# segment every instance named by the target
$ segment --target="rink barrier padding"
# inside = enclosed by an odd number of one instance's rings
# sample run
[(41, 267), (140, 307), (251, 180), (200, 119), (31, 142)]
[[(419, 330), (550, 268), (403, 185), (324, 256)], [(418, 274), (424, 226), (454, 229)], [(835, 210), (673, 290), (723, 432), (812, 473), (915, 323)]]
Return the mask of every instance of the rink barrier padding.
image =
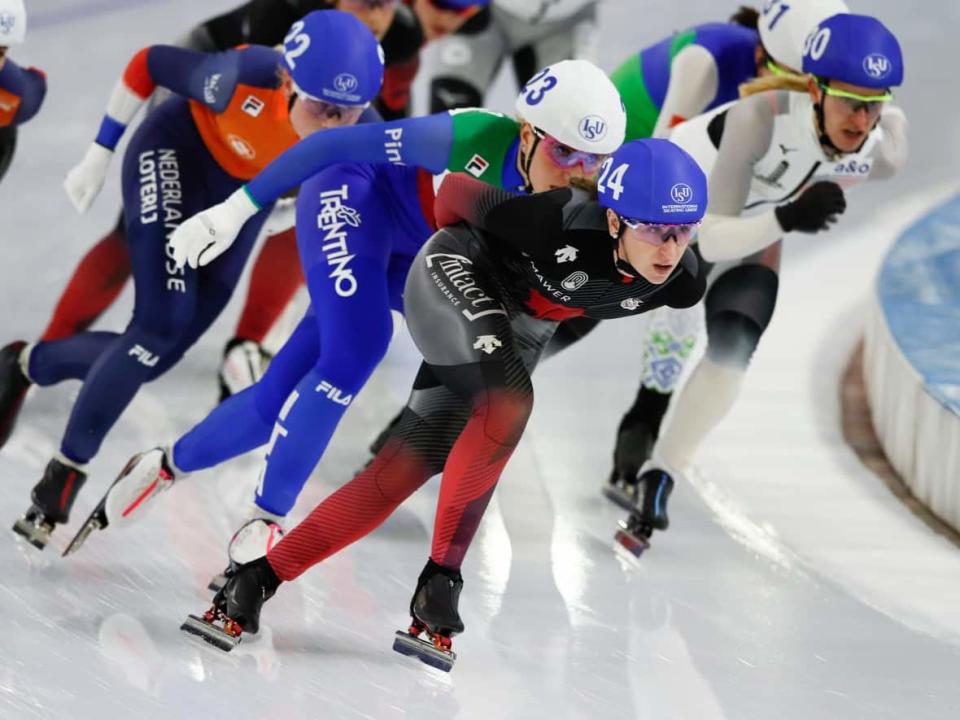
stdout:
[(914, 495), (939, 517), (960, 531), (960, 195), (956, 195), (919, 219), (898, 237), (885, 259), (879, 273), (867, 321), (864, 358), (864, 377), (873, 423), (887, 457)]

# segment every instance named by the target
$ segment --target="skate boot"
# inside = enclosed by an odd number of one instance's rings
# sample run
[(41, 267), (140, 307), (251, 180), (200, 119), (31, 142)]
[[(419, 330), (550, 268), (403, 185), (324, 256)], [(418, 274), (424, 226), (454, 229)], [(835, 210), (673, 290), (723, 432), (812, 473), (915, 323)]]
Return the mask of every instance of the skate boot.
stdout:
[(260, 380), (273, 356), (256, 342), (239, 338), (233, 338), (225, 346), (218, 376), (220, 393), (219, 402), (223, 402), (227, 398), (251, 386)]
[(259, 618), (263, 603), (274, 595), (281, 581), (264, 556), (250, 563), (238, 566), (214, 598), (212, 606), (201, 618), (191, 614), (181, 626), (182, 631), (197, 636), (206, 642), (228, 653), (240, 642), (242, 633), (255, 634), (259, 629)]
[(31, 495), (32, 505), (22, 517), (13, 525), (13, 531), (24, 538), (39, 550), (44, 549), (56, 524), (68, 523), (70, 510), (80, 489), (86, 481), (86, 473), (74, 466), (55, 458), (48, 463), (42, 479), (33, 489)]
[(0, 447), (4, 446), (11, 434), (27, 391), (31, 384), (20, 365), (20, 357), (27, 344), (23, 341), (16, 341), (9, 344), (0, 350)]
[(78, 550), (93, 531), (103, 529), (110, 525), (122, 525), (144, 517), (152, 499), (171, 487), (177, 478), (167, 449), (158, 447), (133, 456), (128, 462), (63, 552), (64, 557)]
[(638, 482), (642, 496), (638, 505), (634, 508), (626, 521), (622, 521), (615, 537), (617, 544), (637, 559), (650, 547), (650, 539), (654, 530), (664, 530), (668, 528), (667, 502), (674, 484), (672, 477), (663, 469), (651, 467), (641, 474)]
[[(463, 632), (464, 627), (458, 612), (458, 602), (463, 583), (459, 570), (451, 570), (434, 563), (431, 558), (419, 576), (417, 588), (411, 601), (410, 610), (412, 621), (408, 631), (396, 631), (393, 649), (401, 654), (418, 657), (424, 663), (446, 672), (451, 670), (456, 660), (456, 653), (452, 651), (452, 636)], [(419, 638), (425, 632), (430, 641)]]
[(227, 579), (233, 575), (238, 567), (265, 556), (284, 535), (284, 531), (280, 524), (271, 519), (263, 517), (256, 517), (244, 523), (232, 537), (228, 546), (229, 565), (224, 572), (217, 575), (208, 583), (208, 589), (218, 593), (225, 584)]
[(643, 464), (650, 458), (657, 435), (647, 423), (638, 422), (627, 426), (622, 425), (618, 433), (617, 442), (614, 454), (614, 465), (603, 491), (605, 496), (625, 510), (632, 510), (637, 503), (639, 492), (639, 474)]

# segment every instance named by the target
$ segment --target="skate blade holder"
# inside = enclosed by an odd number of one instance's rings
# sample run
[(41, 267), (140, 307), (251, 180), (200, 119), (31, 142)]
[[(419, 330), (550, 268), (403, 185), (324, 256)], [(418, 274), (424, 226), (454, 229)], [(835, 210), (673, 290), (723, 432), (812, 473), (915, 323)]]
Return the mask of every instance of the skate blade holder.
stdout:
[[(202, 617), (190, 614), (186, 620), (180, 627), (181, 631), (198, 638), (224, 652), (231, 652), (241, 641), (241, 628), (233, 621), (226, 618), (219, 618), (209, 611)], [(214, 623), (218, 618), (224, 623), (223, 629)]]
[(104, 526), (98, 517), (91, 517), (80, 529), (70, 542), (62, 553), (62, 557), (66, 557), (80, 549), (87, 539), (94, 531), (102, 529)]
[(604, 496), (623, 509), (629, 511), (635, 510), (636, 505), (636, 500), (635, 496), (619, 485), (607, 484), (602, 491)]
[(207, 586), (207, 589), (215, 593), (220, 591), (227, 581), (227, 577), (224, 573), (220, 573), (212, 577)]
[(639, 559), (644, 552), (650, 548), (650, 532), (646, 532), (642, 529), (639, 531), (633, 531), (629, 530), (626, 522), (620, 521), (620, 528), (616, 533), (614, 539), (615, 541), (614, 548), (621, 553), (626, 553), (629, 559)]
[[(411, 631), (396, 631), (393, 646), (393, 650), (403, 655), (418, 658), (421, 662), (444, 672), (450, 672), (456, 661), (456, 653), (449, 648), (450, 639), (436, 636), (436, 641), (423, 640), (412, 632), (415, 628), (411, 628)], [(446, 649), (437, 645), (446, 645)]]
[(51, 534), (53, 530), (53, 525), (39, 520), (30, 520), (26, 515), (16, 521), (11, 530), (18, 536), (23, 538), (31, 545), (39, 550), (44, 550), (50, 539)]

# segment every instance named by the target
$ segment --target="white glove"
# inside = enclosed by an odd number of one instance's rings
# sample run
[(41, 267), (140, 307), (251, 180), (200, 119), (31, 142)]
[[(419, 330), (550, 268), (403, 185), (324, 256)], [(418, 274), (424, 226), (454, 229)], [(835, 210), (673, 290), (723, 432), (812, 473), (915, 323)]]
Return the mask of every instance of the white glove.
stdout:
[(88, 149), (83, 159), (67, 173), (64, 183), (65, 190), (72, 204), (79, 213), (84, 213), (90, 206), (102, 188), (106, 174), (107, 168), (113, 155), (112, 151), (94, 142)]
[(246, 193), (245, 189), (241, 188), (233, 193), (223, 202), (193, 216), (180, 225), (169, 238), (169, 243), (173, 250), (173, 258), (179, 269), (188, 263), (192, 269), (208, 264), (218, 257), (230, 247), (248, 219), (258, 212), (258, 208)]

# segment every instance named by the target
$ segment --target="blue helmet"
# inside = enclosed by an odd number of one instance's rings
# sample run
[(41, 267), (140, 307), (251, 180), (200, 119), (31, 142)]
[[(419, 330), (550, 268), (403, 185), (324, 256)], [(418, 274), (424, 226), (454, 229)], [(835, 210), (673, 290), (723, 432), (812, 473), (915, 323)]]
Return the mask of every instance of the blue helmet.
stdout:
[(384, 72), (384, 53), (373, 33), (355, 16), (339, 10), (317, 10), (309, 13), (291, 26), (283, 42), (283, 61), (298, 91), (316, 99), (339, 105), (354, 106), (367, 104), (379, 94)]
[(877, 19), (869, 16), (843, 13), (834, 15), (821, 22), (807, 37), (804, 44), (803, 71), (819, 77), (836, 80), (863, 87), (882, 89), (902, 85), (904, 71), (902, 52), (899, 44), (892, 32)]
[(707, 178), (694, 158), (673, 142), (663, 139), (639, 139), (624, 144), (605, 161), (601, 168), (598, 183), (598, 203), (604, 207), (613, 209), (619, 216), (652, 223), (679, 224), (699, 222), (705, 214), (707, 206)]

